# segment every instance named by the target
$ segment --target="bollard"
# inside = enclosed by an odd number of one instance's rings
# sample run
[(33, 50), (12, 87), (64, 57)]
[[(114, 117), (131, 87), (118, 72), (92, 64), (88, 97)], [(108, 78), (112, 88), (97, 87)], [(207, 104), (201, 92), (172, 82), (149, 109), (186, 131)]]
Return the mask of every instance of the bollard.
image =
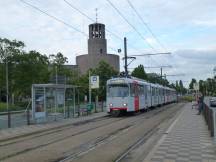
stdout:
[(101, 110), (103, 113), (103, 108), (104, 102), (102, 100), (101, 106)]
[(11, 128), (11, 114), (9, 110), (8, 113), (8, 128)]
[(68, 103), (67, 110), (67, 118), (71, 117), (70, 116), (69, 104)]
[(30, 125), (30, 113), (28, 108), (27, 111), (27, 125)]

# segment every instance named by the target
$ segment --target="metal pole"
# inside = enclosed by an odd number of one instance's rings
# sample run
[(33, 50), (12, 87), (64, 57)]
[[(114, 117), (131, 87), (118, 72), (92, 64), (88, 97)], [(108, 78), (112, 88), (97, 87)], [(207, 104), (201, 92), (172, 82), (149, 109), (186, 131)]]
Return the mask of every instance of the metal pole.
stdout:
[(27, 110), (27, 125), (30, 125), (30, 116), (29, 107)]
[(66, 94), (65, 96), (66, 91), (65, 84), (64, 86), (64, 106), (63, 104), (64, 108), (64, 118), (66, 118), (66, 105), (65, 101), (66, 97), (65, 98)]
[(162, 67), (160, 68), (161, 72), (161, 81), (162, 79)]
[(77, 89), (77, 94), (78, 92), (77, 96), (78, 94), (78, 102), (77, 100), (78, 104), (78, 116), (80, 116), (80, 102), (79, 89)]
[(56, 122), (56, 118), (57, 108), (57, 88), (55, 86), (55, 111), (54, 109), (55, 113), (54, 117), (55, 116), (54, 122), (55, 120)]
[(47, 120), (47, 115), (48, 117), (46, 106), (46, 89), (45, 86), (43, 90), (44, 100), (44, 107), (45, 117), (46, 122)]
[(91, 75), (89, 70), (89, 105), (91, 105)]
[(127, 40), (125, 36), (124, 38), (124, 47), (125, 61), (125, 75), (128, 76), (127, 62)]
[(8, 62), (7, 53), (5, 54), (6, 62), (6, 105), (8, 117), (8, 128), (12, 127), (11, 126), (11, 120), (9, 108), (9, 92), (8, 77)]
[(76, 113), (75, 109), (75, 105), (76, 107), (75, 102), (75, 86), (73, 89), (73, 94), (74, 106), (74, 111), (73, 112), (75, 118), (75, 111)]
[(57, 66), (55, 66), (55, 75), (56, 73), (55, 77), (56, 79), (55, 78), (56, 84), (58, 84), (57, 71)]
[(160, 68), (161, 72), (161, 85), (163, 83), (162, 80), (163, 79), (162, 76), (163, 75), (162, 71), (162, 67)]
[(56, 117), (57, 113), (56, 115), (57, 111), (57, 88), (56, 87), (58, 83), (57, 74), (57, 64), (55, 67), (55, 79), (56, 83), (55, 90), (55, 117), (54, 121), (56, 121)]

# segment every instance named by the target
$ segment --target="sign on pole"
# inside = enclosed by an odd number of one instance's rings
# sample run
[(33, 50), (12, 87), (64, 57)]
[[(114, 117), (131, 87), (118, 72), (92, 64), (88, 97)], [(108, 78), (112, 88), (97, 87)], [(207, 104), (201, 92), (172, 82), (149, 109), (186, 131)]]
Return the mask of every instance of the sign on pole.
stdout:
[(91, 76), (90, 83), (91, 89), (94, 89), (99, 88), (99, 76)]
[(199, 83), (194, 83), (193, 86), (194, 90), (199, 91)]

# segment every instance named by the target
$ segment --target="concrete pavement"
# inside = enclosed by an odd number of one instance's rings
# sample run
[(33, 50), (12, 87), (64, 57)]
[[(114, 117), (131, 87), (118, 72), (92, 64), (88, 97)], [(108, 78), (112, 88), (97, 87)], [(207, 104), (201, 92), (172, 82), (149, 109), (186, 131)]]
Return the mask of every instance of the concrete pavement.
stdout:
[(72, 118), (66, 119), (59, 121), (50, 123), (42, 124), (31, 125), (29, 126), (26, 125), (18, 127), (5, 129), (0, 130), (0, 141), (3, 141), (8, 139), (15, 138), (21, 136), (27, 135), (40, 132), (46, 131), (60, 127), (65, 126), (72, 124), (77, 123), (84, 121), (91, 120), (97, 118), (103, 117), (107, 115), (107, 113), (105, 112), (102, 112), (98, 113), (93, 113), (90, 115), (86, 116), (82, 116), (78, 118)]
[(145, 159), (144, 162), (216, 162), (216, 143), (215, 145), (212, 136), (211, 138), (206, 124), (202, 115), (197, 115), (197, 110), (191, 108), (191, 104), (187, 104), (182, 112), (168, 129), (152, 150)]

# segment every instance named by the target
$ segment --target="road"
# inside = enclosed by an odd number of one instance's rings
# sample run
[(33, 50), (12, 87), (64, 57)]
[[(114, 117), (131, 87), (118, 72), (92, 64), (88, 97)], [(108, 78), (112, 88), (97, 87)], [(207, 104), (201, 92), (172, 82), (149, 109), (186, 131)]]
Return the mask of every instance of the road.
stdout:
[(184, 104), (182, 102), (177, 104), (172, 104), (161, 107), (145, 113), (139, 113), (135, 115), (116, 118), (110, 117), (109, 116), (95, 119), (85, 122), (81, 122), (52, 130), (46, 131), (31, 135), (24, 136), (19, 138), (6, 141), (0, 141), (0, 161), (13, 162), (17, 161), (32, 162), (36, 161), (51, 162), (55, 162), (59, 161), (63, 162), (70, 161), (102, 161), (106, 162), (115, 161), (141, 161), (160, 136), (164, 133), (166, 129), (180, 112)]
[(211, 107), (210, 104), (210, 98), (212, 97), (208, 96), (204, 98), (204, 101), (207, 106), (213, 109), (216, 107)]

